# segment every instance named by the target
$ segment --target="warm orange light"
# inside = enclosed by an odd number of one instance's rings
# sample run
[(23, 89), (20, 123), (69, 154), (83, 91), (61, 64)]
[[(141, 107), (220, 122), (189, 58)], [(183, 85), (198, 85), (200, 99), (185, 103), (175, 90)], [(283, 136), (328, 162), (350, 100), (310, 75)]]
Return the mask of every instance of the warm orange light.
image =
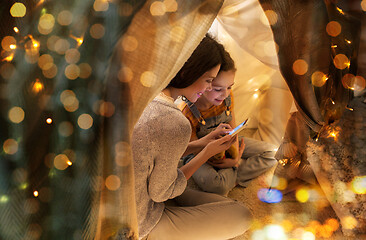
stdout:
[(67, 160), (67, 165), (71, 166), (72, 164), (73, 163), (69, 160), (68, 162)]
[(343, 10), (337, 7), (337, 9), (343, 16), (344, 14)]
[(78, 38), (78, 37), (71, 35), (69, 36), (74, 39), (77, 43), (78, 48), (83, 42), (83, 37)]
[(47, 124), (51, 124), (52, 123), (52, 119), (51, 118), (47, 118), (46, 121)]
[(11, 54), (3, 59), (3, 61), (7, 61), (8, 62), (12, 61), (14, 57), (14, 53)]
[(37, 78), (33, 84), (32, 89), (32, 90), (34, 93), (38, 93), (44, 89), (44, 86), (42, 82), (38, 79)]
[(344, 40), (349, 44), (351, 44), (351, 41), (346, 39)]
[(16, 49), (16, 45), (15, 44), (11, 44), (10, 46), (9, 44), (9, 48), (13, 50)]
[(13, 28), (14, 32), (18, 33), (19, 31), (20, 30), (16, 27)]
[(37, 197), (39, 196), (39, 192), (38, 191), (34, 191), (33, 194), (36, 198)]

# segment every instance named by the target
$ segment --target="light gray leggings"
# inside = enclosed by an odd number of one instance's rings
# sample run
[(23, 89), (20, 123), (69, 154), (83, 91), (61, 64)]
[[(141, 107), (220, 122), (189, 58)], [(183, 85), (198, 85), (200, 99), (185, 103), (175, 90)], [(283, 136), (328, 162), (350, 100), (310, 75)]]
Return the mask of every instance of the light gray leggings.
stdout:
[(242, 161), (237, 169), (232, 168), (228, 168), (216, 170), (212, 165), (206, 163), (201, 166), (192, 176), (196, 184), (204, 191), (218, 194), (225, 195), (238, 184), (244, 187), (246, 187), (253, 178), (257, 177), (265, 172), (276, 164), (277, 164), (277, 160), (274, 158), (276, 146), (266, 142), (244, 137), (245, 149), (242, 156)]
[(152, 240), (220, 240), (231, 239), (244, 233), (250, 226), (252, 216), (248, 209), (241, 203), (231, 199), (215, 194), (203, 192), (191, 189), (187, 189), (182, 195), (174, 199), (175, 203), (179, 206), (166, 206), (161, 219), (145, 239)]

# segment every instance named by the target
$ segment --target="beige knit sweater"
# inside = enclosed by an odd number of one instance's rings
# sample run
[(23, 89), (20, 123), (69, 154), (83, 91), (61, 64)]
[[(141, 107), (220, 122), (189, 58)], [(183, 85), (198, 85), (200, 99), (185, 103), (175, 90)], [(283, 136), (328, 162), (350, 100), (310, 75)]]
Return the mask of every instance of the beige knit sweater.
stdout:
[(132, 147), (134, 163), (135, 185), (135, 193), (137, 208), (137, 212), (140, 238), (146, 236), (158, 222), (162, 215), (165, 206), (164, 201), (168, 200), (180, 195), (185, 190), (187, 183), (185, 176), (177, 167), (180, 158), (184, 152), (189, 142), (191, 131), (190, 123), (172, 101), (170, 101), (158, 96), (147, 106), (134, 129), (132, 137)]

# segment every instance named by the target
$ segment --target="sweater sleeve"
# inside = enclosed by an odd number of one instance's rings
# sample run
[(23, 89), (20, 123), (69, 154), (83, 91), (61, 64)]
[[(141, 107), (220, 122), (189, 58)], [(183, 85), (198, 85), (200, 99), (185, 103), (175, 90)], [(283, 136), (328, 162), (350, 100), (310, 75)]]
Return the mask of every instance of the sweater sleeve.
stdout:
[(178, 162), (185, 150), (189, 141), (189, 137), (190, 127), (188, 122), (181, 113), (177, 111), (178, 115), (167, 117), (167, 116), (161, 119), (157, 119), (154, 122), (154, 126), (150, 126), (149, 133), (150, 131), (151, 144), (152, 152), (154, 153), (153, 158), (153, 162), (148, 179), (148, 189), (149, 195), (154, 202), (162, 202), (180, 195), (182, 194), (186, 187), (187, 181), (182, 171), (178, 169)]

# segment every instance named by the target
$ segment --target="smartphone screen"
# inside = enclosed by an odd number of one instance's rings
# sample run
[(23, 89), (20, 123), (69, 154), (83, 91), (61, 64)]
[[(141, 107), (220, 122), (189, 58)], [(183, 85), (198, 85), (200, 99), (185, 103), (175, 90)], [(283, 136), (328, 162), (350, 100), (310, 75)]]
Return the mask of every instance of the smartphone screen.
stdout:
[(248, 119), (247, 119), (241, 123), (231, 131), (230, 130), (229, 135), (234, 135), (240, 132), (243, 128), (246, 123), (247, 123)]

